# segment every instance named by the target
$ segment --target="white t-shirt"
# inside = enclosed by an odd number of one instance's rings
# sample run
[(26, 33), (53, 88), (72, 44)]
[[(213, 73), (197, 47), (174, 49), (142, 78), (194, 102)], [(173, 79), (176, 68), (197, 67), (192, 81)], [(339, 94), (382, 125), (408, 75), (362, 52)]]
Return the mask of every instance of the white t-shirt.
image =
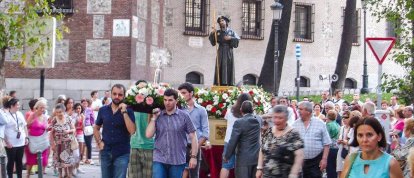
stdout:
[(234, 123), (238, 118), (234, 116), (232, 112), (227, 112), (224, 118), (227, 120), (227, 126), (226, 133), (224, 141), (227, 143), (228, 143), (231, 137), (232, 132)]
[(96, 101), (92, 101), (91, 107), (93, 110), (95, 118), (94, 117), (95, 121), (98, 115), (98, 111), (95, 111), (95, 108), (98, 107), (99, 107), (99, 108), (103, 106), (102, 101), (99, 99), (94, 100)]
[[(20, 147), (25, 145), (26, 134), (25, 129), (27, 124), (23, 115), (20, 111), (15, 112), (17, 113), (12, 114), (9, 112), (5, 114), (6, 118), (8, 121), (6, 125), (5, 132), (5, 137), (8, 143), (9, 143), (14, 147)], [(18, 130), (20, 133), (20, 137), (18, 140), (17, 136)]]

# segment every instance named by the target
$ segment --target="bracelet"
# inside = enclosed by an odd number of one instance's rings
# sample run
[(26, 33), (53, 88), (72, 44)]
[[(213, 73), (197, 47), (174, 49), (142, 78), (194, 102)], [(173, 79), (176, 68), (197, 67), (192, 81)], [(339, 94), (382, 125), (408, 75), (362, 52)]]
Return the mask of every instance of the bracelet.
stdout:
[(156, 118), (152, 117), (151, 120), (152, 121), (156, 121)]
[(197, 156), (196, 155), (192, 155), (191, 153), (190, 158), (195, 158), (196, 160)]
[(259, 166), (255, 169), (262, 171), (263, 169), (263, 167)]
[(128, 113), (126, 109), (125, 111), (122, 111), (122, 114)]

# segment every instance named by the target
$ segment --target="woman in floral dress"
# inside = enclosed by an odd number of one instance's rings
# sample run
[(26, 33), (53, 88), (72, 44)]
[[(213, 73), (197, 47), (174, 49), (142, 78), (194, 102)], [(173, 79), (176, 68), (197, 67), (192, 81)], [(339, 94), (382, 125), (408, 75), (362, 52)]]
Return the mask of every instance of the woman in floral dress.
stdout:
[(74, 138), (75, 129), (72, 123), (70, 118), (65, 113), (65, 106), (62, 104), (57, 104), (54, 111), (54, 117), (51, 124), (51, 147), (53, 151), (53, 164), (59, 171), (59, 178), (63, 178), (62, 169), (64, 169), (65, 177), (72, 178), (72, 171), (73, 167), (76, 162), (73, 154), (73, 150), (71, 148), (71, 143)]
[(301, 166), (303, 162), (304, 157), (303, 153), (304, 143), (300, 136), (299, 132), (287, 125), (288, 115), (288, 111), (286, 106), (278, 105), (273, 108), (273, 114), (272, 118), (274, 123), (274, 126), (266, 130), (262, 137), (262, 142), (261, 149), (259, 153), (258, 164), (257, 168), (256, 177), (271, 178), (275, 177), (282, 178), (289, 178), (298, 177), (300, 172)]

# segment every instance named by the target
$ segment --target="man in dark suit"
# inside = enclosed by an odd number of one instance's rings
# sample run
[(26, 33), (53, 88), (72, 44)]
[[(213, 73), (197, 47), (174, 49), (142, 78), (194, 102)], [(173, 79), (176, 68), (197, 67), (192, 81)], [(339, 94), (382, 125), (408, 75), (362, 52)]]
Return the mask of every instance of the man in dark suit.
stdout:
[(230, 157), (234, 152), (237, 146), (236, 158), (235, 173), (235, 177), (240, 178), (254, 178), (255, 176), (257, 165), (258, 156), (260, 145), (260, 136), (261, 118), (257, 116), (253, 115), (253, 103), (250, 101), (244, 101), (241, 106), (241, 112), (244, 116), (240, 119), (236, 120), (234, 124), (232, 133), (229, 141), (228, 146), (223, 158), (225, 163)]

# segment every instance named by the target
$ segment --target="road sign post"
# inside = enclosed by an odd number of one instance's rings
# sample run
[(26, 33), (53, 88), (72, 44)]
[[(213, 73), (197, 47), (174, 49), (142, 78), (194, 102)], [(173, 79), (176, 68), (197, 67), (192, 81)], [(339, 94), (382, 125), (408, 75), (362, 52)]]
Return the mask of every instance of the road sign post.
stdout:
[(395, 38), (366, 38), (365, 42), (366, 42), (376, 58), (379, 65), (378, 66), (378, 76), (377, 97), (377, 108), (379, 109), (381, 108), (382, 92), (381, 83), (382, 83), (381, 79), (382, 75), (382, 64), (385, 60), (390, 51), (394, 45), (395, 43)]
[(300, 82), (300, 64), (301, 50), (301, 46), (300, 44), (296, 44), (295, 49), (295, 53), (297, 61), (297, 71), (296, 82), (297, 88), (296, 95), (296, 99), (299, 103), (299, 98)]

